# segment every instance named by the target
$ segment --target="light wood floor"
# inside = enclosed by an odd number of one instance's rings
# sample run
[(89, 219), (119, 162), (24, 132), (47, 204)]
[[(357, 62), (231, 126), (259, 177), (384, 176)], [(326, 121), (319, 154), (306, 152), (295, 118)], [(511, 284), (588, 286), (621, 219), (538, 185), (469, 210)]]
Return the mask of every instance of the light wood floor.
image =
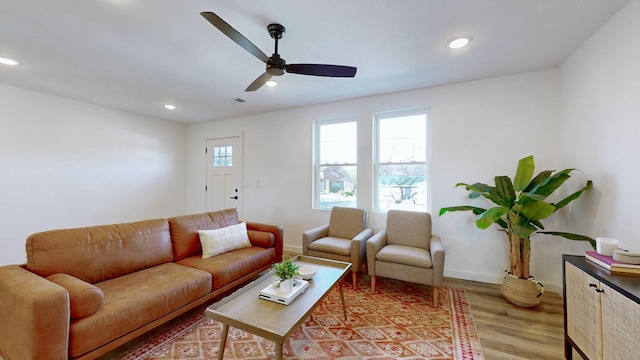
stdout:
[[(476, 325), (486, 360), (555, 359), (564, 359), (563, 310), (563, 298), (559, 294), (544, 292), (542, 303), (536, 307), (527, 309), (518, 307), (506, 301), (501, 294), (499, 285), (489, 284), (457, 279), (445, 278), (445, 285), (465, 289)], [(574, 354), (574, 359), (580, 358)]]

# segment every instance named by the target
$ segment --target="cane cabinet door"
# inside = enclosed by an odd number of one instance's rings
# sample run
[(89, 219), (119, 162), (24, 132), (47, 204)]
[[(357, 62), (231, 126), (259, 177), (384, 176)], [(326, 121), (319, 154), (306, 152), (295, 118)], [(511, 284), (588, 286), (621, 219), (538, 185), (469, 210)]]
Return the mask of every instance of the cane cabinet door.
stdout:
[(569, 263), (565, 263), (566, 289), (566, 300), (567, 334), (590, 360), (595, 360), (602, 359), (602, 318), (600, 298), (600, 282), (575, 266)]

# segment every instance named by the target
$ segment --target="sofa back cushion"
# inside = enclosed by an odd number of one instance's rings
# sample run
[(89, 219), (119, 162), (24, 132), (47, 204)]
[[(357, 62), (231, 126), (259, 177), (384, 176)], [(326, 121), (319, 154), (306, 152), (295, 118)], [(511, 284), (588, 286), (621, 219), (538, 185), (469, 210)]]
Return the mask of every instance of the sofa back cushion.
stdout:
[(173, 247), (175, 261), (179, 261), (185, 258), (202, 253), (202, 249), (198, 232), (198, 230), (210, 230), (238, 224), (239, 222), (237, 211), (233, 208), (219, 211), (189, 215), (175, 217), (168, 219)]
[(387, 214), (387, 225), (386, 229), (387, 237), (387, 244), (410, 246), (423, 248), (429, 250), (431, 234), (431, 217), (429, 213), (423, 212), (418, 212), (399, 210), (389, 210)]
[(173, 255), (168, 222), (164, 219), (158, 219), (129, 223), (49, 231), (33, 234), (27, 240), (26, 248), (27, 252), (27, 269), (41, 276), (45, 277), (59, 273), (65, 273), (92, 284), (120, 276), (160, 264), (173, 261)]
[(348, 239), (352, 239), (365, 229), (367, 222), (367, 211), (363, 209), (340, 207), (333, 207), (331, 211), (329, 225), (328, 236)]

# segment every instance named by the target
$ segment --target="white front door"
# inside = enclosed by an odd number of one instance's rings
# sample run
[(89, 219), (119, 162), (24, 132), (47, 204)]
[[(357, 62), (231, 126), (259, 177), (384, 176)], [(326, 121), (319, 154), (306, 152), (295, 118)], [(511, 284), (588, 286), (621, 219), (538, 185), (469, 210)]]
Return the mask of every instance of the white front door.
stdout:
[(232, 208), (237, 209), (239, 218), (242, 219), (242, 136), (236, 136), (234, 137), (211, 139), (206, 141), (206, 157), (207, 161), (206, 170), (207, 177), (206, 184), (206, 211), (214, 211)]

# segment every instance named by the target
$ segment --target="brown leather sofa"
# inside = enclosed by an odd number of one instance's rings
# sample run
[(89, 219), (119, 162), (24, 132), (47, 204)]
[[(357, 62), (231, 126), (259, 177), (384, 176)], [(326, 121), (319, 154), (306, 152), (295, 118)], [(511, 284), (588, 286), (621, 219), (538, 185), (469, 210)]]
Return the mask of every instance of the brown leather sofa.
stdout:
[(0, 355), (6, 360), (41, 359), (94, 359), (122, 345), (150, 330), (245, 283), (282, 259), (284, 227), (246, 222), (247, 230), (251, 246), (203, 259), (198, 230), (222, 228), (239, 223), (237, 212), (233, 209), (214, 212), (121, 224), (49, 231), (31, 235), (27, 240), (27, 264), (0, 266)]

